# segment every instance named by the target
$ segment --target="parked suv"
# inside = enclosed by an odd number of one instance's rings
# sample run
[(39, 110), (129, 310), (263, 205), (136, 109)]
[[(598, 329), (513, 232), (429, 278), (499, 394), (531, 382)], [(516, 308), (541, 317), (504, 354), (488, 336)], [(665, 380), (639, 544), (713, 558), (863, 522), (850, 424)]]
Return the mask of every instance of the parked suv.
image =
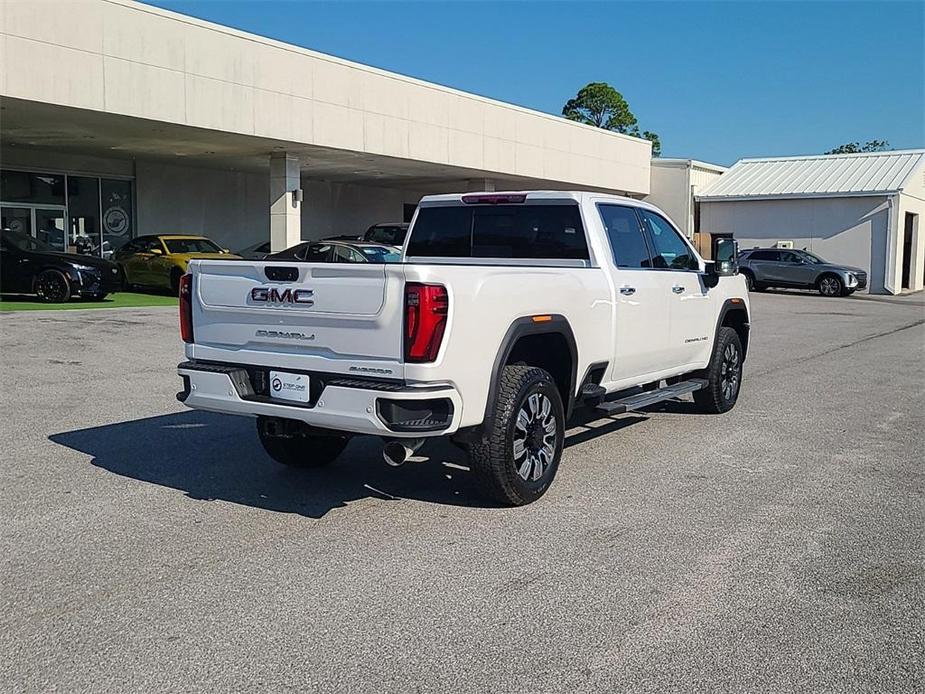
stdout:
[(187, 359), (178, 369), (184, 385), (177, 397), (189, 407), (256, 417), (258, 435), (269, 456), (286, 465), (319, 466), (334, 462), (352, 435), (382, 436), (384, 458), (394, 466), (402, 463), (429, 437), (449, 436), (469, 451), (472, 468), (486, 494), (505, 504), (522, 505), (541, 497), (554, 479), (564, 444), (567, 419), (581, 406), (608, 417), (690, 393), (702, 413), (726, 413), (736, 404), (750, 332), (746, 284), (736, 273), (735, 241), (721, 239), (716, 263), (706, 262), (661, 211), (646, 202), (592, 192), (531, 192), (440, 195), (422, 198), (400, 263), (322, 263), (299, 259), (254, 261), (192, 260), (180, 288), (180, 323)]
[(867, 287), (867, 273), (859, 268), (831, 263), (808, 251), (787, 249), (764, 249), (756, 248), (740, 252), (739, 259), (740, 272), (746, 279), (750, 291), (761, 291), (770, 287), (814, 289), (824, 296), (845, 296)]

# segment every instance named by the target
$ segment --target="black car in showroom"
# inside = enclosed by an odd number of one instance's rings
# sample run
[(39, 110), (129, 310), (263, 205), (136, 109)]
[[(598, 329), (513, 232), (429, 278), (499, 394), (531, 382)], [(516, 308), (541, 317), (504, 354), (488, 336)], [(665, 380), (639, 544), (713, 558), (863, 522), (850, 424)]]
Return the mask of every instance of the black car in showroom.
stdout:
[(101, 300), (110, 293), (121, 290), (123, 285), (122, 273), (117, 264), (95, 256), (61, 253), (42, 242), (22, 232), (3, 229), (0, 233), (0, 292), (7, 294), (35, 294), (45, 302), (67, 302), (73, 297)]

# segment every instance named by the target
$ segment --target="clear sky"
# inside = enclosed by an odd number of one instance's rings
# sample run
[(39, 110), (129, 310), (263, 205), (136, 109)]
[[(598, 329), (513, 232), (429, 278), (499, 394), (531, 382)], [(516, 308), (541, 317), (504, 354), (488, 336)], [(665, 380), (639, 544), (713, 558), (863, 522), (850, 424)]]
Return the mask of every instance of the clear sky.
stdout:
[(816, 153), (846, 142), (885, 139), (896, 149), (925, 146), (925, 2), (436, 2), (275, 2), (268, 0), (246, 2), (155, 0), (151, 4), (344, 58), (557, 115), (565, 101), (587, 82), (606, 81), (622, 92), (643, 128), (660, 134), (664, 155), (729, 164), (742, 157)]

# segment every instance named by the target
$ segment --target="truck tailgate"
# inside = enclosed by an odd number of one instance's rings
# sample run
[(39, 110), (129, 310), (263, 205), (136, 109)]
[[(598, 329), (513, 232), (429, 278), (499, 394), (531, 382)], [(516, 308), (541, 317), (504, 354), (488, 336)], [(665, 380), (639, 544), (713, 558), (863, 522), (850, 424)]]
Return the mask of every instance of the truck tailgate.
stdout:
[(305, 371), (322, 371), (393, 378), (403, 378), (402, 349), (403, 273), (400, 265), (207, 260), (190, 262), (193, 281), (194, 358), (235, 363), (266, 365)]

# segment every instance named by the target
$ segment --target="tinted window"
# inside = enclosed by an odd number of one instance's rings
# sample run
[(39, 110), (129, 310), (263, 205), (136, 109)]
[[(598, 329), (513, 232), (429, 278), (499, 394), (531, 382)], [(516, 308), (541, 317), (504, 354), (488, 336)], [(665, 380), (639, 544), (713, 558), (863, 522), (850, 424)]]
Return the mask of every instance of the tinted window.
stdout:
[(399, 246), (403, 243), (407, 228), (403, 226), (374, 226), (369, 229), (365, 236), (365, 240), (382, 244)]
[(435, 257), (469, 257), (488, 258), (585, 259), (589, 257), (578, 206), (573, 204), (550, 204), (546, 205), (508, 205), (427, 207), (420, 209), (408, 251), (408, 256)]
[(647, 268), (652, 266), (648, 248), (636, 214), (633, 208), (616, 205), (599, 205), (599, 211), (611, 245), (615, 262), (619, 267), (634, 268)]
[(750, 260), (767, 261), (777, 261), (779, 257), (779, 252), (772, 250), (756, 250), (751, 252), (749, 258)]
[(697, 262), (690, 248), (682, 239), (669, 222), (659, 215), (644, 209), (639, 209), (648, 230), (653, 247), (653, 267), (664, 269), (688, 270), (697, 268)]
[(199, 253), (218, 253), (222, 252), (220, 247), (210, 240), (202, 238), (203, 239), (168, 239), (164, 241), (169, 253), (174, 254)]
[(330, 262), (333, 248), (331, 244), (308, 244), (304, 252), (299, 254), (300, 259), (303, 259), (308, 262)]
[(470, 245), (471, 241), (472, 209), (464, 206), (452, 206), (448, 207), (424, 207), (419, 212), (409, 244), (408, 255), (424, 257), (469, 257), (471, 253)]
[(800, 263), (801, 259), (798, 255), (792, 252), (783, 251), (780, 258), (782, 262), (791, 263)]

